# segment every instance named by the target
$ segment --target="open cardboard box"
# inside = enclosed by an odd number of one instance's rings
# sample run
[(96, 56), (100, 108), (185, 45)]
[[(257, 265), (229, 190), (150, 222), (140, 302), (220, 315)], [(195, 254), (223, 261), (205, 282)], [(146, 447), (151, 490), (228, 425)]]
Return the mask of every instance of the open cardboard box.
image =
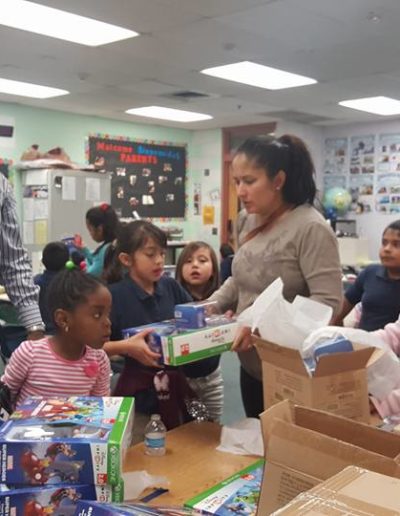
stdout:
[(390, 476), (400, 478), (400, 436), (330, 413), (300, 406), (295, 406), (286, 400), (271, 407), (260, 415), (266, 454), (266, 462), (257, 516), (266, 516), (291, 501), (294, 497), (336, 474), (349, 465), (357, 466)]
[(376, 348), (354, 345), (355, 351), (321, 356), (316, 366), (315, 373), (311, 376), (298, 350), (289, 348), (272, 343), (253, 335), (253, 341), (262, 362), (264, 401), (264, 407), (267, 408), (285, 399), (290, 399), (294, 403), (318, 409), (333, 412), (349, 418), (368, 423), (370, 418), (367, 378), (367, 365)]
[(341, 513), (350, 516), (391, 516), (400, 514), (400, 480), (350, 465), (341, 472), (308, 491), (299, 495), (286, 506), (273, 514), (277, 516), (290, 516), (294, 515), (313, 516), (320, 514), (328, 516), (336, 516)]

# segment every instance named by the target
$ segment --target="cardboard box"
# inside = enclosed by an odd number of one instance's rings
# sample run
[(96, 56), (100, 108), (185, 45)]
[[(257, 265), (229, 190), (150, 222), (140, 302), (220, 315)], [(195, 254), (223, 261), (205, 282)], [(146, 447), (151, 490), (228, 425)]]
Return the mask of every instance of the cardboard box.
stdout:
[(285, 516), (297, 515), (312, 516), (319, 514), (330, 516), (336, 516), (341, 513), (350, 516), (391, 516), (400, 514), (400, 480), (353, 466), (349, 466), (341, 472), (308, 491), (298, 496), (285, 507), (273, 513), (274, 515)]
[(262, 362), (264, 401), (264, 407), (267, 408), (285, 399), (289, 399), (297, 404), (328, 411), (359, 421), (369, 422), (370, 415), (366, 367), (370, 358), (374, 352), (374, 348), (359, 347), (352, 352), (320, 356), (314, 373), (311, 377), (298, 350), (285, 347), (266, 341), (257, 337), (252, 337)]
[(11, 417), (0, 429), (0, 478), (2, 483), (40, 485), (53, 483), (66, 484), (109, 484), (119, 490), (122, 485), (122, 463), (124, 455), (131, 443), (134, 411), (134, 398), (110, 397), (55, 397), (49, 399), (37, 397), (28, 398), (18, 405)]
[(339, 472), (349, 465), (359, 466), (389, 476), (400, 478), (400, 436), (386, 432), (377, 428), (329, 413), (300, 406), (294, 406), (287, 400), (272, 407), (260, 415), (266, 452), (266, 463), (257, 516), (265, 516), (285, 505), (300, 493), (309, 489)]

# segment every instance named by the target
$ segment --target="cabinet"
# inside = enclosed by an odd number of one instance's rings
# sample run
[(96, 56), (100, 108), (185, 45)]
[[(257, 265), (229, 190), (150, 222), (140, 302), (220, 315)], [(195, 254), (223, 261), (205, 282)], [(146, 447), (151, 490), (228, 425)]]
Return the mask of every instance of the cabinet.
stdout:
[(23, 242), (32, 260), (33, 272), (37, 274), (41, 269), (41, 253), (43, 248), (48, 242), (60, 240), (66, 237), (70, 237), (77, 233), (81, 234), (85, 243), (93, 247), (97, 244), (92, 242), (86, 227), (85, 216), (88, 209), (103, 202), (110, 203), (110, 195), (111, 175), (79, 170), (61, 169), (30, 169), (18, 171), (22, 202), (21, 209)]

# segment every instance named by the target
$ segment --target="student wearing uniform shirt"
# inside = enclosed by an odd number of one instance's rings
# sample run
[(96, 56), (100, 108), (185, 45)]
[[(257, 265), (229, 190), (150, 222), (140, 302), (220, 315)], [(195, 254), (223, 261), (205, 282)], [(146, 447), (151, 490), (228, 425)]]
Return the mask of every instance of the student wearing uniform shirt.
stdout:
[(389, 323), (397, 321), (400, 311), (400, 219), (388, 225), (383, 232), (381, 246), (379, 252), (381, 263), (368, 266), (357, 276), (355, 283), (346, 290), (344, 301), (340, 312), (333, 324), (342, 325), (344, 317), (361, 301), (361, 316), (358, 324), (358, 328), (368, 331), (375, 331), (383, 328)]
[[(173, 318), (175, 305), (192, 301), (191, 297), (173, 278), (164, 276), (164, 265), (167, 242), (166, 233), (148, 221), (138, 220), (122, 226), (119, 232), (113, 259), (105, 273), (105, 278), (108, 282), (112, 298), (111, 320), (112, 324), (111, 341), (106, 344), (104, 348), (108, 355), (125, 355), (125, 363), (113, 395), (122, 396), (135, 396), (136, 411), (141, 415), (149, 415), (156, 412), (161, 413), (164, 423), (170, 428), (182, 422), (181, 413), (185, 414), (184, 398), (189, 391), (184, 375), (179, 373), (178, 368), (166, 368), (170, 373), (169, 380), (179, 386), (171, 396), (171, 405), (166, 408), (165, 403), (161, 404), (155, 388), (155, 376), (160, 367), (160, 354), (156, 353), (143, 341), (122, 340), (122, 330), (133, 327), (164, 321)], [(124, 276), (123, 266), (127, 272)], [(181, 387), (183, 392), (178, 392)]]

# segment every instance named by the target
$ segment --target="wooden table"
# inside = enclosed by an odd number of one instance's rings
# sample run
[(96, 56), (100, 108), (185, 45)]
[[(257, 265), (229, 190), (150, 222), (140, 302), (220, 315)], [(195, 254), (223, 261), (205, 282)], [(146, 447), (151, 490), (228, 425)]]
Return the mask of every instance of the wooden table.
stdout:
[(155, 498), (152, 504), (182, 505), (189, 499), (220, 482), (236, 472), (255, 462), (260, 457), (250, 456), (241, 456), (220, 452), (215, 450), (220, 441), (221, 427), (215, 423), (206, 422), (200, 423), (190, 422), (167, 433), (167, 451), (165, 456), (157, 457), (144, 455), (144, 443), (139, 443), (128, 450), (124, 466), (124, 471), (144, 470), (151, 474), (158, 475), (165, 475), (170, 481), (169, 492)]

